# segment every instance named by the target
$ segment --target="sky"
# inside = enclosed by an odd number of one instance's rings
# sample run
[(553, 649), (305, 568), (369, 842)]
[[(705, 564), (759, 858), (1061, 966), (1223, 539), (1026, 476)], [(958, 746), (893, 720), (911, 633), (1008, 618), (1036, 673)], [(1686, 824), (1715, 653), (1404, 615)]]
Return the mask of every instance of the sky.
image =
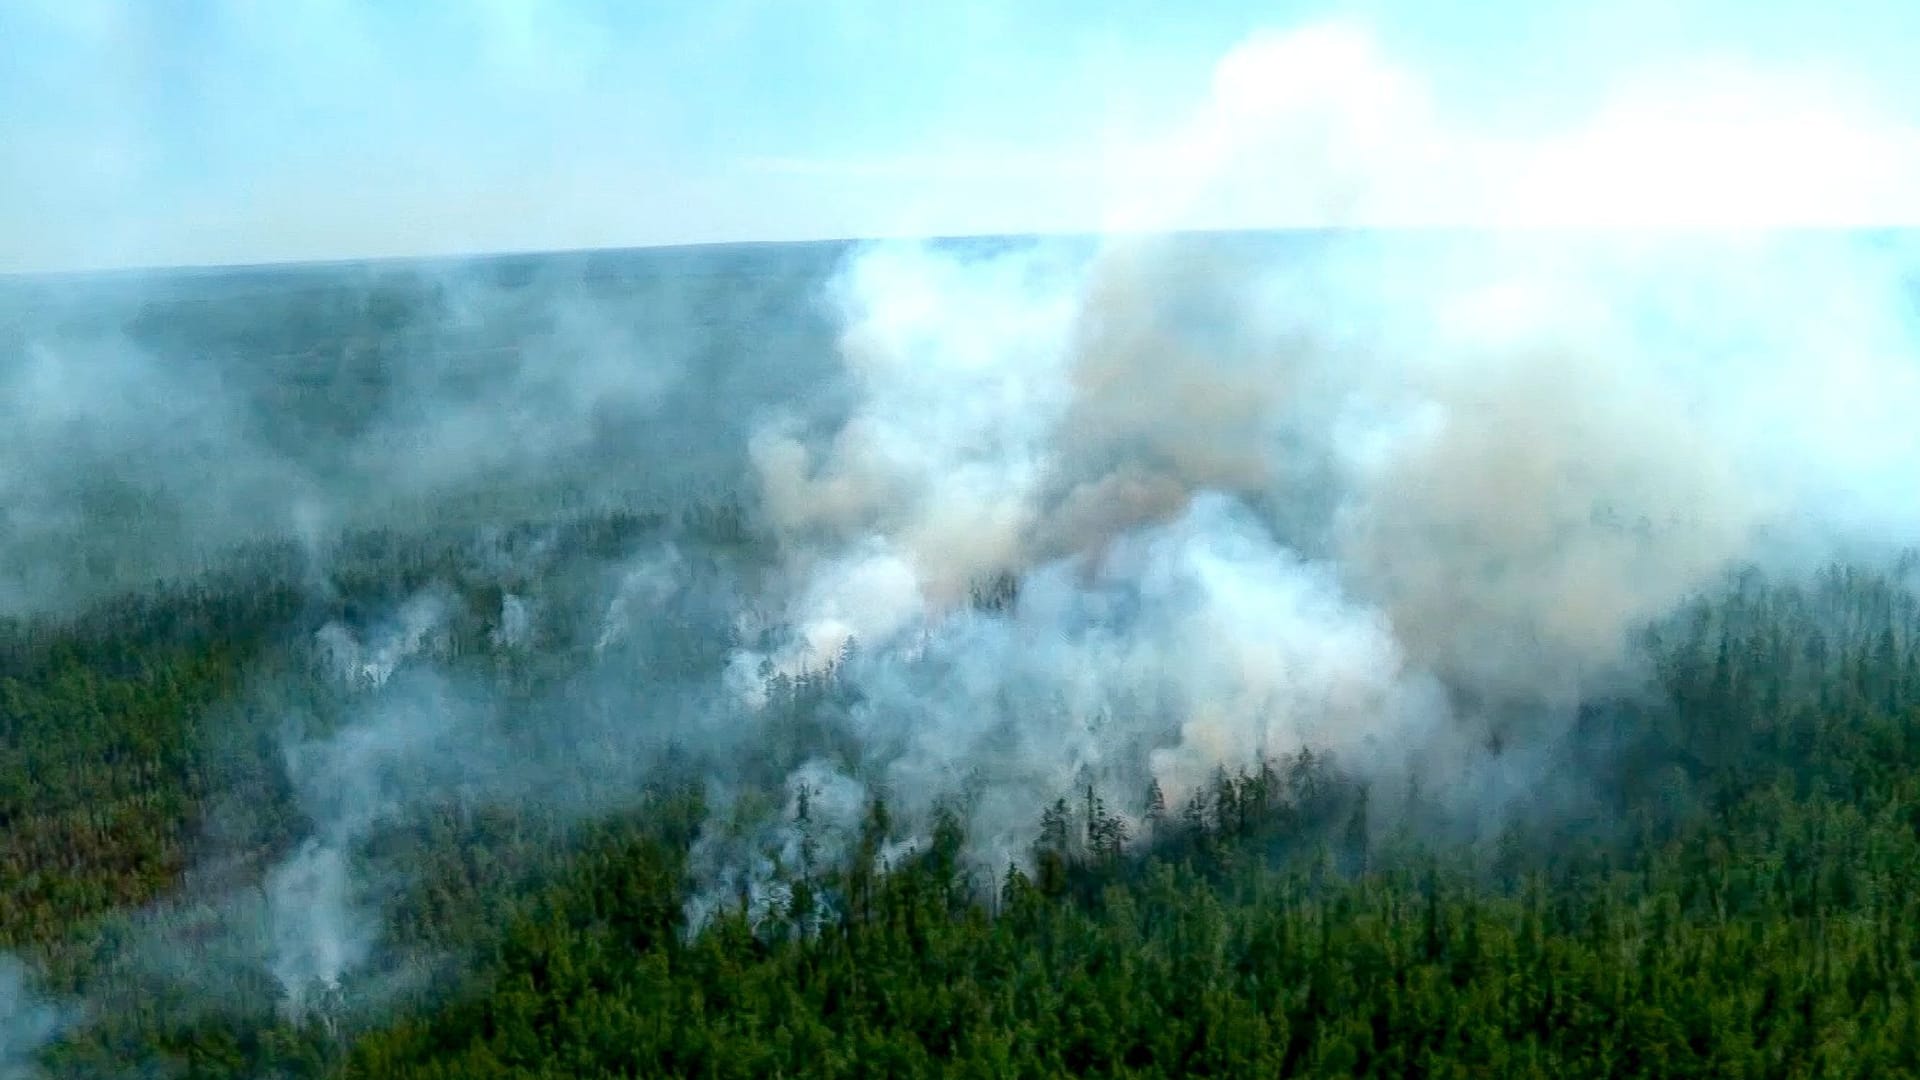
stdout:
[(1902, 54), (1920, 35), (1920, 6), (1897, 0), (1815, 3), (1422, 3), (1394, 0), (1347, 4), (1034, 0), (653, 3), (643, 0), (12, 0), (0, 6), (0, 271), (227, 263), (750, 240), (1145, 228), (1427, 224), (1902, 224), (1920, 218), (1920, 80)]

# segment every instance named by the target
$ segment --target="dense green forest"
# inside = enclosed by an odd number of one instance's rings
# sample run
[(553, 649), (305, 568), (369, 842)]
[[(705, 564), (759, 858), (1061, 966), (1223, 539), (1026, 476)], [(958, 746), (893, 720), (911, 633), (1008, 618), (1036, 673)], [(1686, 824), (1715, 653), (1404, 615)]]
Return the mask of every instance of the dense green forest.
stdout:
[[(476, 613), (498, 610), (509, 587), (566, 595), (564, 575), (517, 583), (481, 566), (469, 535), (445, 533), (357, 535), (334, 552), (330, 592), (316, 600), (299, 548), (265, 544), (207, 574), (65, 615), (0, 625), (0, 944), (40, 972), (36, 992), (62, 1019), (58, 1037), (29, 1051), (47, 1076), (1314, 1076), (1920, 1076), (1920, 608), (1899, 566), (1791, 582), (1745, 576), (1650, 631), (1651, 688), (1580, 709), (1533, 780), (1538, 795), (1461, 822), (1416, 790), (1369, 791), (1335, 760), (1302, 751), (1218, 776), (1211, 790), (1173, 805), (1149, 790), (1123, 815), (1083, 790), (1031, 809), (1041, 838), (1024, 868), (968, 866), (955, 820), (901, 856), (883, 796), (872, 801), (851, 857), (790, 864), (777, 911), (732, 907), (696, 933), (686, 925), (691, 851), (710, 820), (694, 775), (664, 767), (608, 813), (563, 814), (537, 799), (432, 804), (365, 836), (358, 856), (410, 870), (381, 901), (390, 951), (421, 960), (360, 1000), (321, 1000), (291, 1011), (265, 975), (223, 959), (211, 912), (296, 843), (308, 825), (286, 777), (276, 715), (295, 700), (322, 714), (333, 691), (311, 658), (313, 630), (440, 582)], [(749, 541), (737, 513), (586, 514), (537, 530), (571, 567), (666, 537), (720, 553)], [(560, 637), (512, 654), (474, 619), (454, 622), (441, 656), (533, 701), (567, 655), (592, 646)], [(793, 725), (836, 694), (830, 677), (786, 688)], [(696, 639), (657, 664), (710, 665)]]

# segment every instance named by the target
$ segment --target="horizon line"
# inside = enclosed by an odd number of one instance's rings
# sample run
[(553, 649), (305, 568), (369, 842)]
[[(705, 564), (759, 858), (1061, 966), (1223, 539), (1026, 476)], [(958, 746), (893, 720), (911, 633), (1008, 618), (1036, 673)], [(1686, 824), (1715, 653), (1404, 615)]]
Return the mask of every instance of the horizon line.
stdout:
[(724, 249), (823, 247), (891, 243), (1020, 242), (1030, 240), (1098, 241), (1110, 238), (1221, 237), (1302, 234), (1403, 234), (1472, 233), (1514, 235), (1595, 234), (1620, 235), (1735, 235), (1837, 233), (1875, 234), (1920, 231), (1920, 223), (1884, 224), (1712, 225), (1691, 226), (1547, 225), (1506, 226), (1479, 224), (1310, 225), (1129, 229), (1031, 230), (1012, 232), (889, 234), (804, 238), (679, 241), (575, 247), (525, 248), (205, 262), (110, 264), (42, 269), (0, 269), (0, 284), (151, 275), (208, 274), (366, 268), (398, 268), (438, 263), (474, 263), (521, 258), (552, 258), (709, 251)]

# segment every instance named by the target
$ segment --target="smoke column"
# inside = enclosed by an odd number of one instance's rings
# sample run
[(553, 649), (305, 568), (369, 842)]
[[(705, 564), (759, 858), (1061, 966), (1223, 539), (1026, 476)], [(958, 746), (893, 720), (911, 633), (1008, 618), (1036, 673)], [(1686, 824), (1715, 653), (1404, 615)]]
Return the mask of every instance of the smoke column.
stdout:
[[(886, 794), (911, 833), (943, 806), (964, 808), (972, 853), (989, 868), (1020, 859), (1051, 799), (1091, 786), (1109, 806), (1138, 809), (1150, 782), (1179, 800), (1215, 773), (1303, 749), (1326, 750), (1365, 779), (1419, 777), (1463, 810), (1500, 798), (1490, 741), (1517, 757), (1554, 736), (1580, 701), (1640, 684), (1633, 635), (1746, 564), (1800, 570), (1834, 554), (1911, 543), (1918, 520), (1902, 490), (1920, 473), (1920, 445), (1901, 418), (1920, 404), (1908, 253), (1885, 235), (1778, 228), (1887, 211), (1874, 194), (1763, 167), (1818, 145), (1910, 163), (1913, 135), (1881, 115), (1842, 113), (1817, 79), (1709, 72), (1666, 114), (1629, 91), (1583, 128), (1527, 142), (1463, 130), (1359, 28), (1330, 24), (1255, 39), (1220, 64), (1213, 95), (1136, 198), (1117, 200), (1117, 222), (1146, 231), (1087, 244), (871, 245), (848, 260), (829, 291), (853, 405), (798, 406), (752, 440), (765, 514), (784, 555), (784, 640), (734, 658), (745, 705), (763, 700), (744, 674), (834, 673), (858, 698), (846, 721), (856, 747), (829, 785), (811, 761), (793, 790), (861, 783)], [(1166, 233), (1273, 185), (1272, 212), (1371, 224), (1646, 225), (1638, 228), (1181, 236)], [(1741, 197), (1722, 205), (1688, 176), (1651, 188), (1638, 173), (1685, 139), (1742, 151), (1740, 175), (1689, 152)], [(997, 579), (1015, 582), (1011, 605), (980, 611), (968, 592)], [(1769, 148), (1739, 133), (1766, 121), (1788, 144)], [(1570, 183), (1577, 162), (1603, 174)]]

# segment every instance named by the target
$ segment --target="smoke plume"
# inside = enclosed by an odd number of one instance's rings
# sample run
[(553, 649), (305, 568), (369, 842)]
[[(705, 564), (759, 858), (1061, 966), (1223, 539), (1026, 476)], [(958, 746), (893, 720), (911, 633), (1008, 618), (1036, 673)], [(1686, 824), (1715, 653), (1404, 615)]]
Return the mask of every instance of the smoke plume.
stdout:
[[(1895, 478), (1920, 475), (1914, 437), (1895, 417), (1920, 404), (1907, 253), (1883, 235), (1779, 228), (1889, 210), (1825, 173), (1778, 178), (1764, 164), (1828, 146), (1853, 165), (1912, 163), (1913, 131), (1849, 101), (1816, 72), (1708, 71), (1659, 116), (1633, 85), (1581, 127), (1530, 141), (1470, 130), (1360, 28), (1330, 23), (1253, 40), (1221, 62), (1211, 97), (1120, 216), (1127, 226), (1163, 230), (1247, 205), (1318, 221), (1642, 225), (1637, 230), (1154, 236), (1002, 246), (875, 244), (850, 257), (830, 289), (852, 401), (833, 397), (762, 428), (751, 445), (765, 511), (786, 565), (781, 642), (735, 656), (735, 672), (826, 673), (854, 688), (846, 775), (889, 792), (911, 833), (942, 806), (964, 807), (973, 853), (988, 863), (1019, 859), (1048, 797), (1090, 786), (1111, 806), (1138, 809), (1150, 782), (1177, 799), (1213, 774), (1302, 749), (1327, 750), (1364, 778), (1401, 777), (1411, 767), (1471, 809), (1475, 746), (1549, 743), (1579, 702), (1639, 683), (1634, 634), (1746, 564), (1803, 567), (1838, 550), (1910, 543), (1916, 522)], [(1691, 176), (1651, 186), (1657, 146), (1743, 148), (1736, 167), (1686, 152), (1740, 197), (1721, 205)], [(967, 598), (998, 581), (1012, 599), (982, 608)], [(1741, 134), (1756, 121), (1785, 139), (1771, 147)]]

